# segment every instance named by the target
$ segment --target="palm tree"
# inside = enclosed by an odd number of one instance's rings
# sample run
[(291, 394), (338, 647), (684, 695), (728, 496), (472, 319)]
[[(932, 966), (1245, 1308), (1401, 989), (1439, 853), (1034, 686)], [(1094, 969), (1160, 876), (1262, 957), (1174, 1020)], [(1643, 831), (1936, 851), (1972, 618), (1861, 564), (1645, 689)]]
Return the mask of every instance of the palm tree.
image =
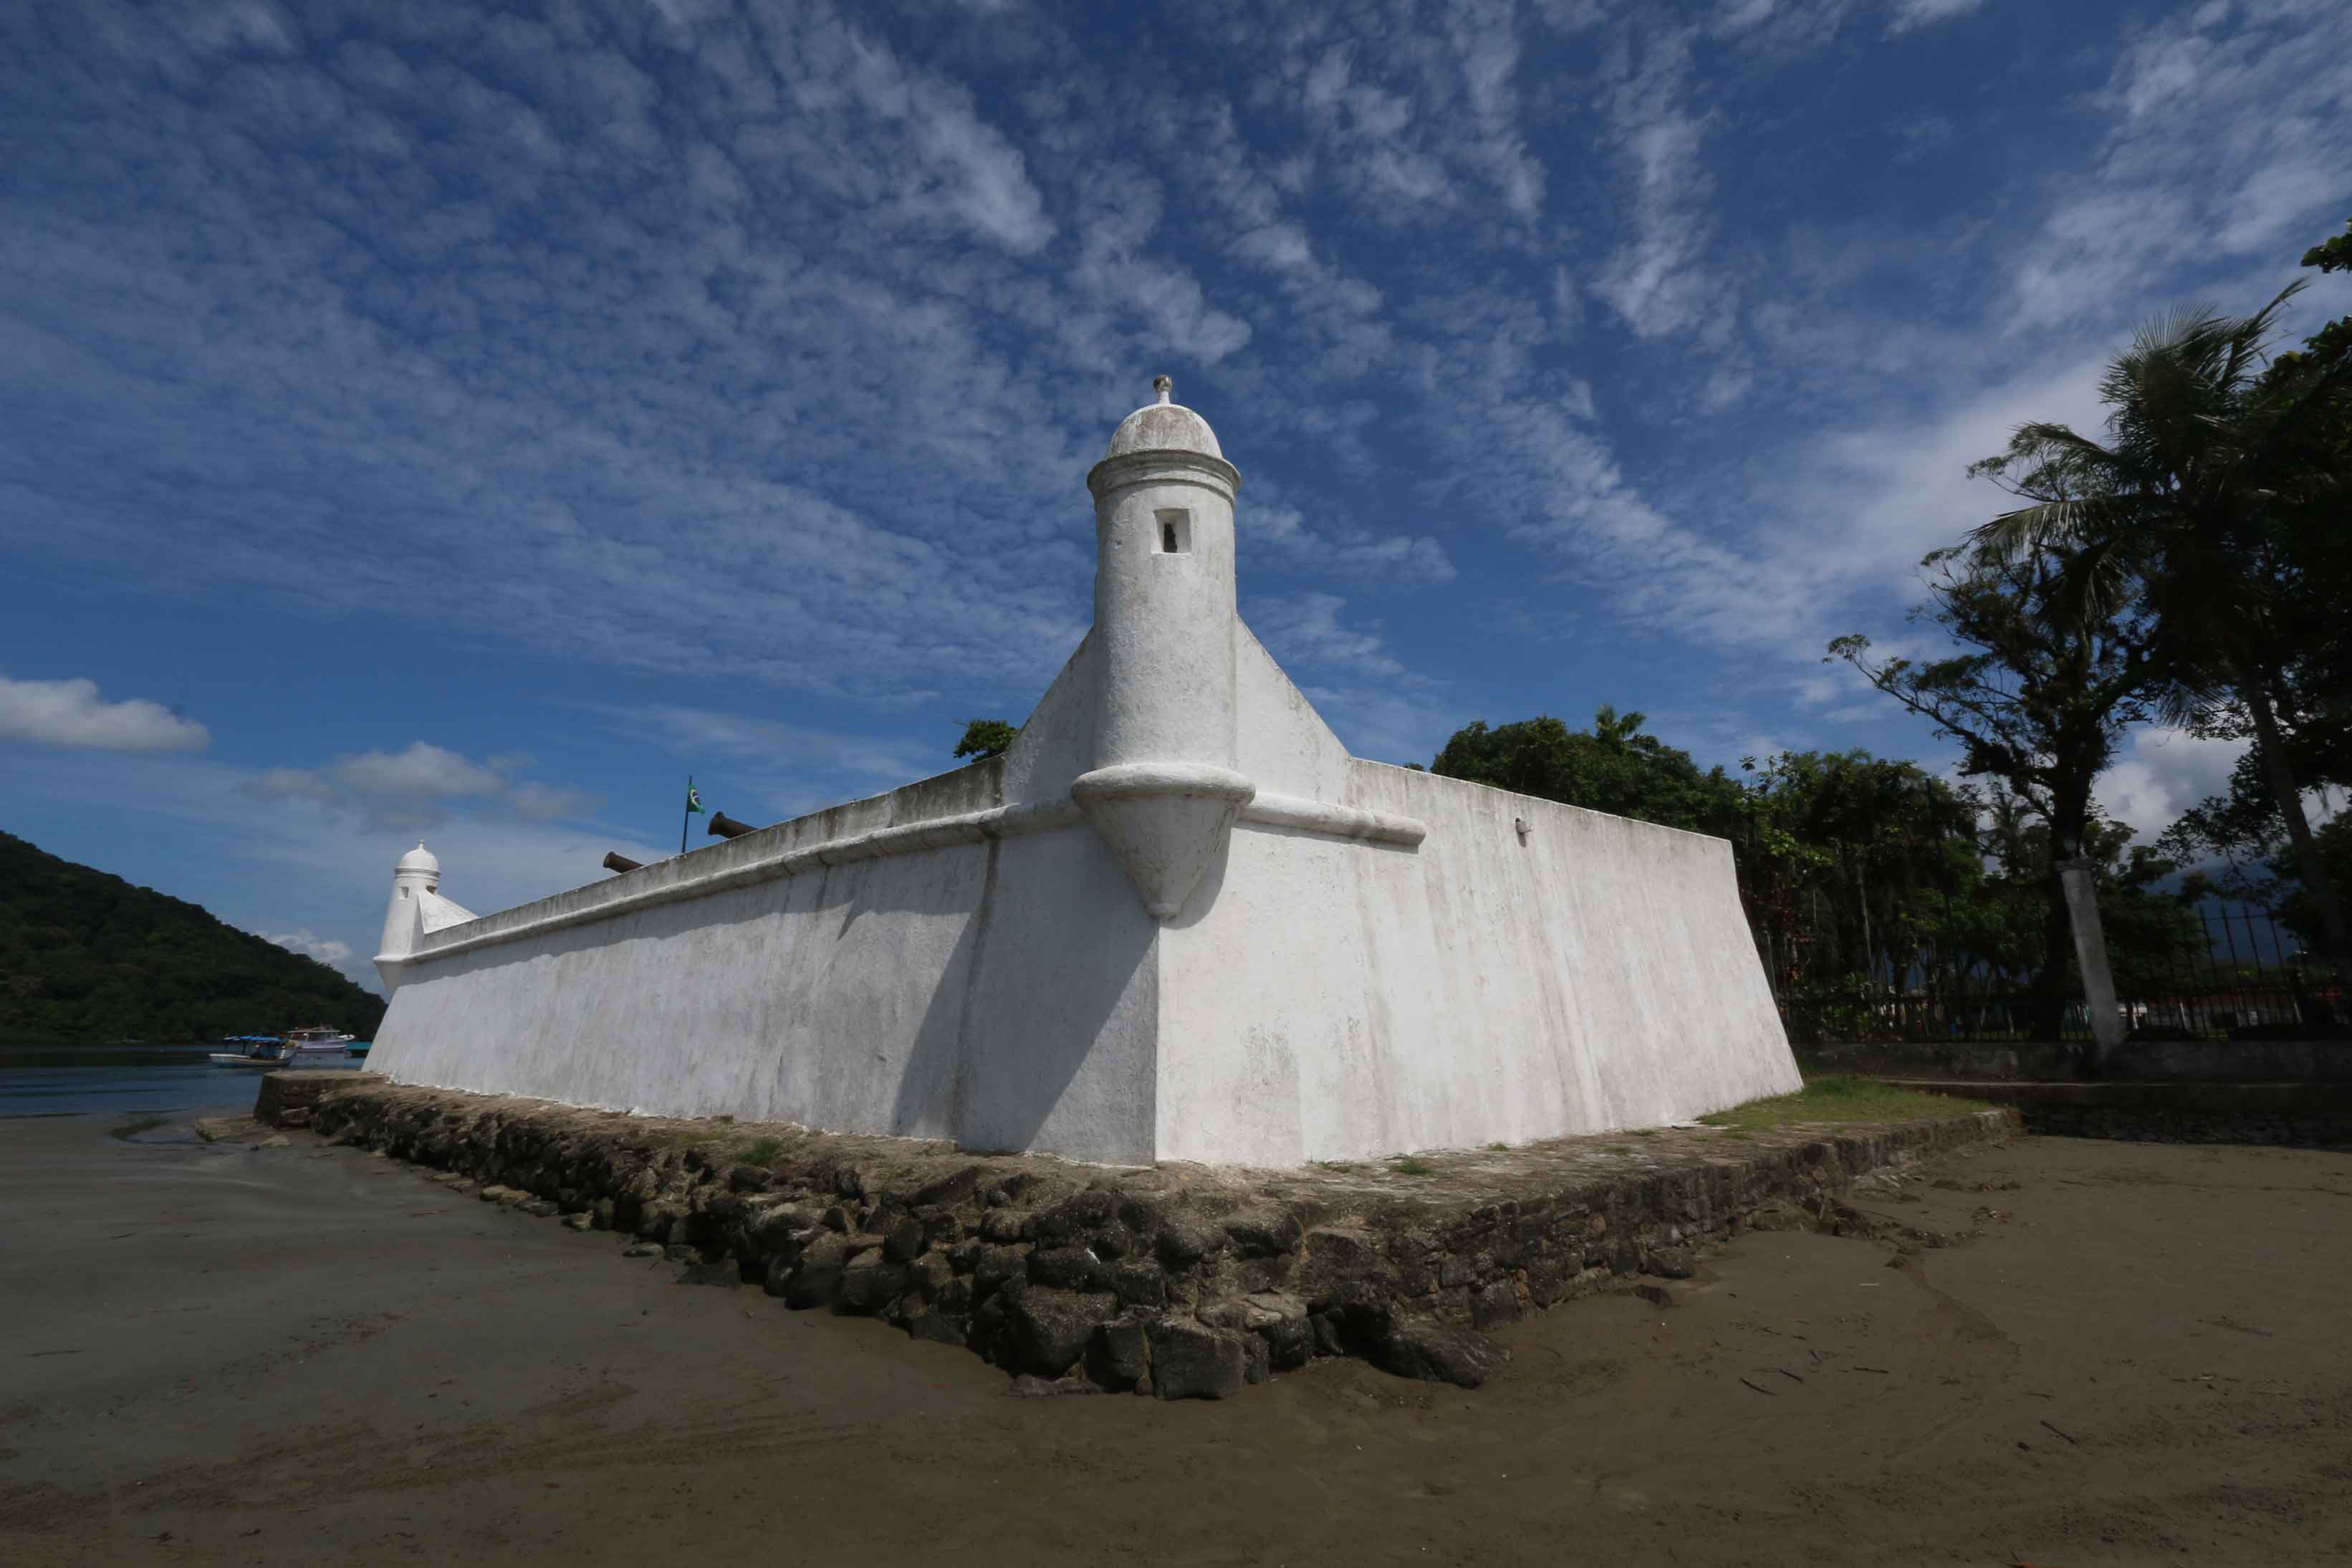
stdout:
[(2352, 987), (2352, 947), (2340, 899), (2315, 846), (2279, 715), (2283, 678), (2295, 653), (2288, 627), (2305, 607), (2293, 601), (2294, 575), (2283, 558), (2289, 528), (2324, 496), (2342, 493), (2344, 474), (2298, 459), (2297, 423), (2336, 392), (2350, 361), (2341, 360), (2302, 376), (2264, 382), (2260, 372), (2281, 310), (2304, 285), (2296, 282), (2248, 318), (2197, 309), (2157, 318), (2110, 364), (2099, 386), (2110, 440), (2103, 444), (2056, 423), (2021, 425), (2004, 453), (1971, 466), (2027, 503), (1973, 530), (1971, 546), (1990, 559), (2011, 559), (2053, 548), (2068, 552), (2075, 591), (2113, 601), (2135, 596), (2153, 622), (2161, 672), (2161, 712), (2175, 723), (2232, 708), (2251, 729), (2305, 883), (2319, 907), (2323, 935), (2341, 978)]

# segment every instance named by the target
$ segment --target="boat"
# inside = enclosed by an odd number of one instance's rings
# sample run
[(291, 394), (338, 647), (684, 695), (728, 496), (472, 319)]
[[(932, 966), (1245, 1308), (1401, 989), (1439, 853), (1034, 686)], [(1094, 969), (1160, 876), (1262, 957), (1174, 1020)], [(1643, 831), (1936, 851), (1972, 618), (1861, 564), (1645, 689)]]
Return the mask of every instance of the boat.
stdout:
[(277, 1036), (226, 1036), (218, 1043), (233, 1049), (210, 1053), (209, 1060), (214, 1065), (234, 1067), (268, 1067), (278, 1065), (282, 1060), (283, 1041)]
[(220, 1043), (244, 1047), (242, 1051), (212, 1052), (208, 1059), (215, 1066), (263, 1069), (346, 1064), (352, 1059), (355, 1036), (323, 1027), (292, 1030), (281, 1036), (229, 1036)]

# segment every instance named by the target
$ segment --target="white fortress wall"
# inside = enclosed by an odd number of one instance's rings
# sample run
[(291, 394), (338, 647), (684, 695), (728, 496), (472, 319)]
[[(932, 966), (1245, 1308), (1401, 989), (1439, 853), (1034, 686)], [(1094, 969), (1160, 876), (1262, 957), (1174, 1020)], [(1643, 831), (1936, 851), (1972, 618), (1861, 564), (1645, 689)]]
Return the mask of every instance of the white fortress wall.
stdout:
[(424, 936), (397, 968), (394, 1000), (369, 1064), (398, 1081), (656, 1113), (790, 1120), (833, 1130), (955, 1139), (973, 1148), (1036, 1148), (1083, 1158), (1129, 1161), (1150, 1158), (1155, 973), (1149, 957), (1153, 927), (1113, 856), (1067, 807), (999, 805), (1004, 758), (761, 831), (557, 896)]
[(1801, 1084), (1738, 902), (1727, 842), (1345, 756), (1318, 716), (1244, 632), (1241, 662), (1241, 765), (1262, 783), (1330, 791), (1343, 806), (1426, 825), (1419, 844), (1349, 841), (1244, 818), (1225, 852), (1163, 935), (1158, 1139), (1161, 1158), (1274, 1165), (1509, 1142), (1685, 1119)]

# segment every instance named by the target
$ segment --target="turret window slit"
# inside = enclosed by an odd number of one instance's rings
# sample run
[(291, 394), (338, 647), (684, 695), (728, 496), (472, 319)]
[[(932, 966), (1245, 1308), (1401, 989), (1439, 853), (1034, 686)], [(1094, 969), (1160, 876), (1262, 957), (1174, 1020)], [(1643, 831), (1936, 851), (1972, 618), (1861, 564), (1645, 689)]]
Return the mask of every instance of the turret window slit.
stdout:
[(1171, 554), (1190, 553), (1189, 512), (1180, 509), (1169, 509), (1157, 512), (1156, 517), (1160, 531), (1160, 552)]

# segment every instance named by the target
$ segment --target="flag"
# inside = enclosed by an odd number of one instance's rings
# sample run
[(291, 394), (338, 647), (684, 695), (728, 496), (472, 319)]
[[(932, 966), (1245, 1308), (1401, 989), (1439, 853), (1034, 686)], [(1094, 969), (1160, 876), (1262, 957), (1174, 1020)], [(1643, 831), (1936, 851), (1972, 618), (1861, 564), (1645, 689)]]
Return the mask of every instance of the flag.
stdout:
[(703, 813), (706, 810), (700, 803), (698, 791), (690, 782), (687, 793), (687, 801), (685, 809), (688, 813)]

